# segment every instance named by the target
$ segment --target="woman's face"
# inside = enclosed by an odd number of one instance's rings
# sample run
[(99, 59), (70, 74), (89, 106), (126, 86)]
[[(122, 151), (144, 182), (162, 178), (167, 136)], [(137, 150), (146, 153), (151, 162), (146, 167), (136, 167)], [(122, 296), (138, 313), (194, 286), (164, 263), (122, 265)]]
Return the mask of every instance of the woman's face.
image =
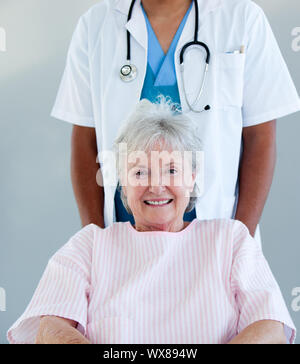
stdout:
[(151, 152), (147, 153), (142, 152), (131, 154), (127, 161), (127, 185), (122, 187), (127, 199), (128, 204), (133, 214), (137, 226), (156, 228), (160, 230), (165, 230), (183, 223), (183, 216), (190, 200), (190, 194), (193, 190), (195, 181), (195, 174), (192, 173), (191, 159), (186, 158), (182, 152), (166, 151), (162, 151), (155, 147)]

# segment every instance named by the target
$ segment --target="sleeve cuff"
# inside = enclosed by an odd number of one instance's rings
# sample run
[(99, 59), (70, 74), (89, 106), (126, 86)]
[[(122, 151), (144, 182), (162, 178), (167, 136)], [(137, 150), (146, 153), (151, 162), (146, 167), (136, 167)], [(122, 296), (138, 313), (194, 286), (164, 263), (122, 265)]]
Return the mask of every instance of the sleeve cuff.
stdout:
[(90, 127), (95, 127), (95, 125), (94, 118), (90, 117), (84, 117), (57, 109), (53, 109), (51, 113), (51, 117), (64, 121), (77, 125), (81, 126)]
[(283, 317), (279, 315), (259, 315), (254, 317), (253, 317), (246, 322), (243, 326), (244, 327), (239, 327), (238, 333), (242, 332), (245, 329), (249, 326), (259, 321), (270, 320), (279, 322), (283, 324), (284, 326), (284, 331), (286, 338), (286, 343), (289, 344), (293, 344), (295, 343), (296, 335), (296, 329), (292, 321), (287, 318)]
[(252, 117), (248, 117), (243, 120), (243, 127), (253, 126), (256, 125), (286, 116), (294, 113), (300, 111), (300, 98), (297, 103), (294, 103), (272, 111), (268, 112)]
[(77, 330), (84, 336), (86, 332), (87, 320), (84, 313), (72, 312), (64, 305), (63, 306), (57, 305), (58, 306), (38, 307), (26, 313), (17, 320), (13, 326), (8, 330), (7, 335), (7, 340), (12, 344), (34, 344), (39, 329), (40, 317), (43, 316), (56, 316), (61, 317), (72, 320), (78, 322)]

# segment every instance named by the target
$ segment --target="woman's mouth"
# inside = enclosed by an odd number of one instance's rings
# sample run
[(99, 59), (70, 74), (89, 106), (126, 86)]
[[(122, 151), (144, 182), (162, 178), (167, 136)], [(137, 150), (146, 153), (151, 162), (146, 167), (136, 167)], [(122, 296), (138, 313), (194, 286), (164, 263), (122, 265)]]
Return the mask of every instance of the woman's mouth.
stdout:
[(165, 200), (145, 200), (144, 202), (145, 204), (150, 206), (153, 207), (160, 207), (165, 206), (169, 204), (174, 200), (172, 199), (167, 199)]

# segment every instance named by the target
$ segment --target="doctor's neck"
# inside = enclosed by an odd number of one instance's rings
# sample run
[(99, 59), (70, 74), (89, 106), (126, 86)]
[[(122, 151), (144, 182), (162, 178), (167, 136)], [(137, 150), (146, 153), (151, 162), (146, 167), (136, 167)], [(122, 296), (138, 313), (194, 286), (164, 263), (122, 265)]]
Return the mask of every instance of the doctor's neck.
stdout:
[(146, 12), (148, 17), (165, 18), (170, 18), (175, 17), (183, 13), (185, 14), (193, 0), (142, 0), (142, 4)]

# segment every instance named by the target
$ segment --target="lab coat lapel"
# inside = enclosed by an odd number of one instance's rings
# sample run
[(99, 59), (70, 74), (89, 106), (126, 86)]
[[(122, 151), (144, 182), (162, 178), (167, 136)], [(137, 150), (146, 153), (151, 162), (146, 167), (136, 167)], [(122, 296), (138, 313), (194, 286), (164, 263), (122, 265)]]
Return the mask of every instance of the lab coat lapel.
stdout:
[[(199, 16), (199, 22), (198, 37), (199, 39), (201, 28), (209, 15), (212, 12), (219, 8), (222, 4), (223, 0), (198, 0)], [(184, 45), (186, 43), (194, 40), (195, 24), (195, 5), (194, 3), (184, 28), (177, 46), (177, 49), (181, 49)]]
[[(141, 0), (136, 0), (132, 14), (131, 20), (125, 24), (126, 28), (130, 33), (133, 38), (144, 48), (147, 49), (147, 31), (146, 24), (141, 6)], [(195, 5), (194, 3), (178, 43), (177, 49), (180, 49), (186, 43), (193, 40), (194, 36), (195, 22)], [(221, 6), (224, 0), (198, 0), (199, 14), (199, 33), (202, 26), (210, 12), (212, 12)], [(127, 17), (132, 0), (115, 0), (115, 10), (116, 10), (122, 13)]]
[[(144, 17), (141, 6), (141, 0), (136, 0), (133, 10), (131, 19), (126, 23), (125, 27), (129, 31), (131, 36), (145, 49), (147, 49), (147, 32), (146, 25)], [(119, 11), (128, 17), (128, 14), (131, 3), (131, 0), (117, 0), (115, 6), (115, 10)]]
[[(121, 80), (119, 71), (126, 61), (127, 48), (126, 35), (126, 28), (128, 24), (132, 31), (136, 34), (139, 27), (145, 28), (144, 34), (146, 34), (146, 26), (144, 16), (140, 4), (140, 0), (137, 0), (130, 25), (127, 21), (127, 15), (131, 1), (129, 0), (116, 1), (114, 10), (115, 14), (114, 18), (117, 28), (117, 36), (111, 45), (110, 39), (105, 39), (108, 45), (106, 46), (112, 48), (112, 57), (109, 57), (103, 52), (102, 66), (106, 71), (102, 111), (109, 123), (103, 123), (103, 135), (106, 136), (102, 146), (105, 150), (110, 150), (120, 126), (120, 121), (125, 121), (139, 101), (146, 73), (147, 61), (147, 44), (145, 44), (146, 49), (138, 42), (131, 37), (131, 62), (137, 67), (137, 78), (131, 82), (125, 82)], [(139, 40), (143, 43), (143, 35)], [(117, 106), (111, 106), (112, 104)]]
[[(136, 0), (132, 14), (131, 20), (126, 24), (126, 28), (130, 33), (132, 37), (136, 39), (141, 46), (146, 49), (147, 47), (147, 32), (146, 25), (143, 13), (141, 7), (141, 0)], [(224, 0), (198, 0), (199, 14), (199, 32), (201, 27), (205, 21), (208, 14), (219, 8)], [(193, 40), (194, 36), (195, 22), (195, 4), (193, 4), (193, 7), (189, 15), (188, 19), (178, 43), (178, 48), (180, 48), (187, 42)], [(123, 14), (127, 17), (132, 0), (115, 0), (115, 9)]]

